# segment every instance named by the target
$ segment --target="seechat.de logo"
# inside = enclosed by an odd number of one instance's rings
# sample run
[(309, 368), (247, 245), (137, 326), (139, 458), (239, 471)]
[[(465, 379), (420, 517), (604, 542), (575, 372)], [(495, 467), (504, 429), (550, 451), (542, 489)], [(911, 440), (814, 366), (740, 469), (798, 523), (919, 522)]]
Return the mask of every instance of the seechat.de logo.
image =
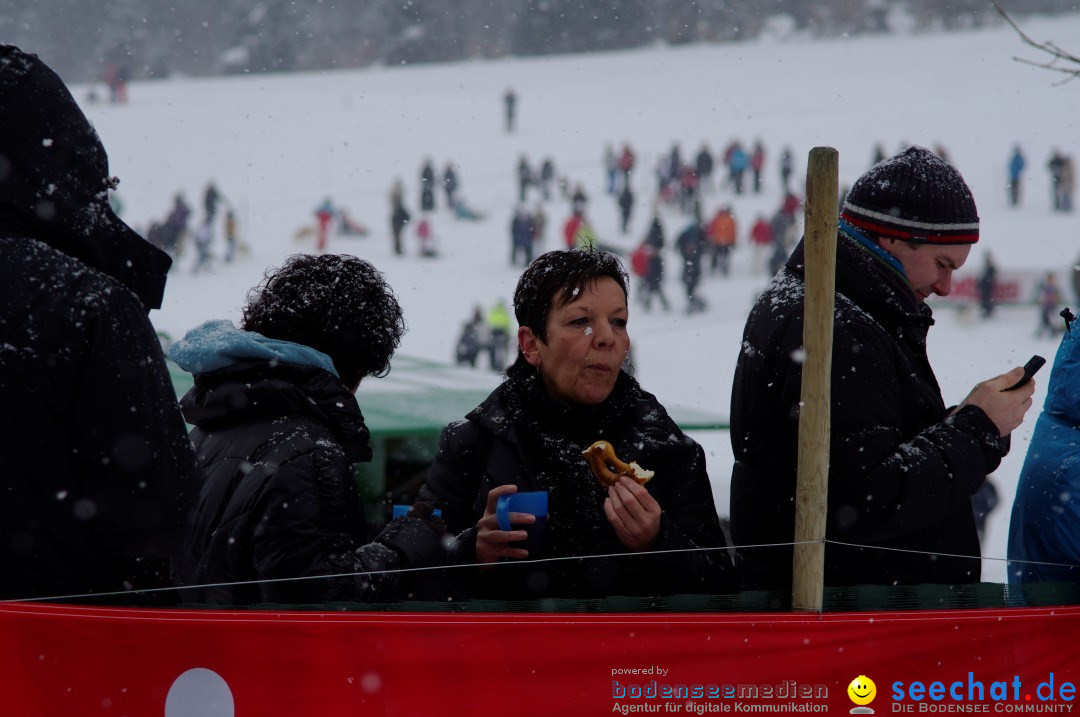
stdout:
[(850, 710), (850, 714), (874, 714), (874, 710), (867, 706), (876, 698), (876, 685), (870, 678), (864, 675), (860, 675), (852, 680), (847, 689), (847, 693), (852, 702), (857, 705)]

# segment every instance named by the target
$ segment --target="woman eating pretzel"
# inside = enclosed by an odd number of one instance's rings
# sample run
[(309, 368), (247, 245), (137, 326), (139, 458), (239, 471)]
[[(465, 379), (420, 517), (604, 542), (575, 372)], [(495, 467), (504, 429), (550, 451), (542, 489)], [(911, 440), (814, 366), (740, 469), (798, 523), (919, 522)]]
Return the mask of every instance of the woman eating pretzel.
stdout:
[[(509, 599), (552, 597), (594, 598), (615, 595), (645, 596), (731, 591), (736, 585), (713, 501), (703, 449), (681, 431), (654, 396), (644, 390), (627, 370), (629, 349), (627, 275), (614, 254), (590, 249), (548, 252), (532, 263), (520, 278), (514, 296), (519, 351), (502, 384), (462, 420), (447, 427), (420, 498), (439, 507), (450, 532), (458, 535), (451, 549), (456, 562), (476, 565), (453, 571), (467, 596)], [(496, 507), (501, 495), (546, 490), (549, 511), (541, 535), (536, 535), (537, 517), (527, 513), (508, 512), (509, 530), (501, 529)]]

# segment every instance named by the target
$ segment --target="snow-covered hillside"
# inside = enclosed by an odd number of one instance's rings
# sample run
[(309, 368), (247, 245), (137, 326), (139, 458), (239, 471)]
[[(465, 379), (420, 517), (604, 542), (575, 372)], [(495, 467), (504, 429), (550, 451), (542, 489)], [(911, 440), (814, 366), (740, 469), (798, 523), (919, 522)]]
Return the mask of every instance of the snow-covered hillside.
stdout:
[[(509, 299), (520, 270), (509, 266), (509, 223), (516, 201), (515, 164), (523, 154), (536, 166), (545, 155), (590, 197), (588, 213), (604, 242), (629, 249), (643, 235), (655, 186), (651, 169), (676, 140), (689, 155), (706, 140), (715, 152), (736, 137), (746, 145), (760, 138), (769, 151), (762, 195), (706, 194), (703, 207), (709, 216), (720, 203), (732, 205), (741, 228), (732, 277), (707, 279), (703, 291), (710, 310), (687, 317), (671, 252), (666, 290), (677, 310), (647, 314), (634, 305), (630, 327), (639, 377), (663, 402), (727, 414), (733, 370), (746, 313), (767, 278), (752, 274), (745, 234), (757, 213), (771, 214), (781, 200), (776, 160), (783, 144), (794, 148), (800, 177), (810, 147), (829, 144), (840, 151), (841, 184), (850, 185), (869, 165), (874, 144), (881, 142), (890, 153), (905, 144), (943, 145), (974, 191), (982, 219), (982, 238), (968, 263), (976, 270), (989, 249), (1002, 269), (1059, 270), (1061, 279), (1080, 253), (1075, 214), (1052, 213), (1046, 161), (1053, 147), (1076, 154), (1080, 103), (1075, 85), (1055, 86), (1058, 76), (1013, 61), (1028, 50), (1005, 28), (980, 32), (820, 41), (802, 39), (523, 60), (509, 59), (449, 65), (134, 84), (128, 106), (85, 105), (108, 148), (129, 223), (141, 228), (165, 215), (176, 192), (182, 190), (201, 216), (201, 189), (212, 178), (238, 212), (242, 235), (252, 252), (232, 265), (193, 275), (190, 250), (171, 277), (164, 308), (151, 317), (159, 328), (175, 336), (208, 318), (237, 318), (247, 290), (289, 253), (314, 249), (310, 238), (296, 240), (297, 229), (313, 223), (312, 210), (327, 196), (373, 230), (365, 239), (333, 237), (329, 249), (367, 257), (384, 271), (402, 299), (410, 329), (400, 353), (449, 361), (459, 327), (474, 305)], [(975, 382), (1021, 364), (1034, 352), (1052, 358), (1057, 341), (1034, 338), (1035, 308), (1005, 308), (988, 323), (950, 308), (940, 310), (929, 346), (947, 402), (959, 402)], [(442, 257), (422, 260), (411, 232), (406, 257), (393, 256), (389, 236), (388, 190), (396, 177), (404, 180), (410, 210), (418, 217), (419, 168), (427, 156), (440, 171), (448, 161), (456, 164), (463, 197), (489, 217), (474, 224), (453, 219), (440, 196), (432, 220)], [(629, 235), (618, 233), (615, 200), (604, 192), (603, 149), (625, 142), (636, 148), (640, 170), (633, 179), (638, 198)], [(1012, 494), (1037, 409), (1013, 439), (1013, 451), (994, 477), (1003, 501), (992, 518), (984, 551), (991, 558), (1003, 557)], [(727, 513), (730, 449), (726, 433), (695, 436), (707, 447), (719, 510)], [(1006, 206), (1006, 160), (1018, 141), (1030, 162), (1021, 209)], [(1031, 36), (1065, 43), (1080, 36), (1080, 15), (1024, 23)], [(559, 248), (569, 202), (558, 198), (544, 205), (548, 220), (546, 247)], [(518, 131), (503, 132), (501, 95), (511, 85), (519, 96)], [(662, 213), (669, 238), (685, 225), (685, 217), (668, 208)], [(1003, 581), (1004, 563), (987, 559), (983, 579)], [(1041, 407), (1045, 380), (1035, 398)]]

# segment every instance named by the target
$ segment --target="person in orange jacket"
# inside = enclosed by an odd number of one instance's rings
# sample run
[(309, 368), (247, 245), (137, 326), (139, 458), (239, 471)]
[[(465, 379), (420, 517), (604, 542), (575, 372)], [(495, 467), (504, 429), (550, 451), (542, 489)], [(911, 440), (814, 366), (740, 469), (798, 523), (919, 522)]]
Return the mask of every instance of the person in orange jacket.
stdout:
[(714, 274), (719, 270), (725, 276), (729, 274), (730, 253), (736, 242), (736, 223), (730, 207), (725, 206), (718, 210), (707, 227), (706, 232), (709, 242), (709, 251), (711, 256), (710, 273)]

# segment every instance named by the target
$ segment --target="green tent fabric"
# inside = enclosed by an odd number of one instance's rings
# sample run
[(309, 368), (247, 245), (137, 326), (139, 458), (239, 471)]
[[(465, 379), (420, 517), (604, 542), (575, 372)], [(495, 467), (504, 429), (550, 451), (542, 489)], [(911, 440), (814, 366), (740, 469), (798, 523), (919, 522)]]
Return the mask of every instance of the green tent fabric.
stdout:
[[(391, 372), (385, 378), (365, 380), (356, 395), (373, 438), (396, 438), (437, 434), (448, 424), (461, 419), (474, 408), (497, 386), (501, 379), (496, 373), (448, 365), (413, 357), (398, 356), (393, 359)], [(727, 417), (699, 410), (668, 406), (669, 413), (684, 431), (707, 430), (728, 430)], [(193, 386), (193, 378), (169, 360), (168, 367), (178, 398)]]

